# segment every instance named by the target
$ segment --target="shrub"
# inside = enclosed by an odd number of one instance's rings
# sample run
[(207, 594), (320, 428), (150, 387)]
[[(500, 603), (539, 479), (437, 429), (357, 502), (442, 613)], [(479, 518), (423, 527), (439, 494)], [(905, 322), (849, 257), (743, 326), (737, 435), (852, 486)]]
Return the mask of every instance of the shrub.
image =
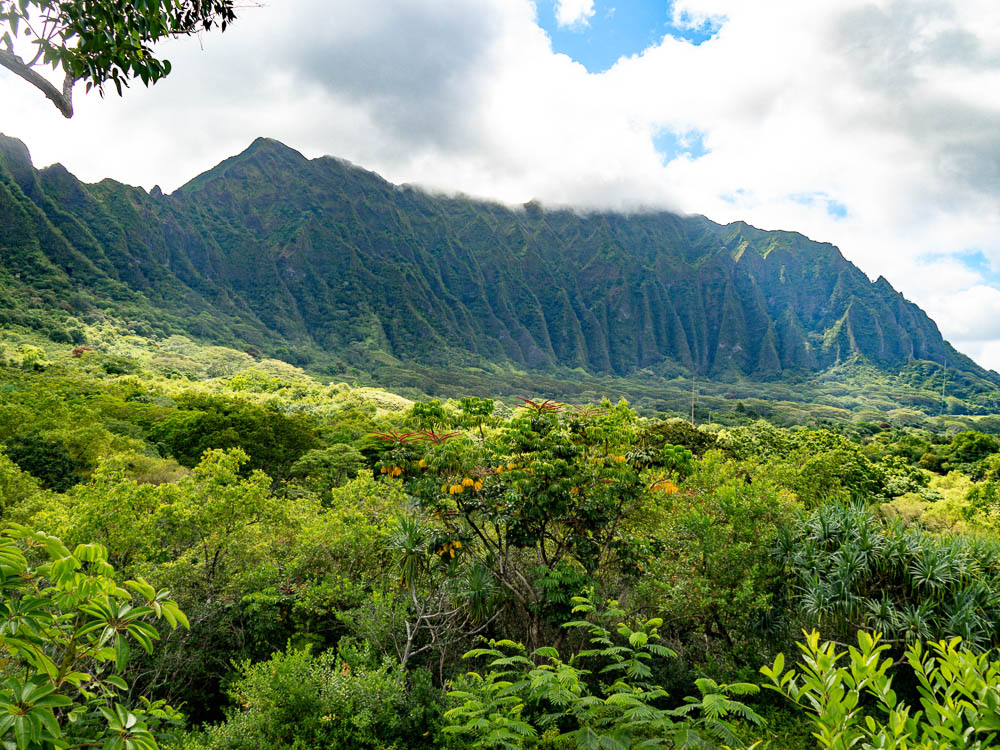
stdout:
[(819, 643), (819, 633), (812, 631), (799, 646), (803, 654), (797, 669), (784, 670), (784, 655), (779, 655), (772, 666), (760, 669), (771, 682), (766, 686), (789, 698), (801, 711), (811, 714), (819, 746), (833, 750), (847, 750), (854, 747), (902, 750), (940, 750), (959, 747), (974, 750), (996, 747), (1000, 729), (1000, 662), (962, 647), (960, 638), (928, 644), (914, 643), (906, 651), (905, 660), (916, 676), (920, 701), (920, 710), (899, 699), (893, 688), (893, 658), (882, 658), (889, 647), (875, 634), (858, 631), (857, 644), (845, 650), (831, 642)]
[(788, 593), (800, 616), (810, 625), (819, 623), (840, 638), (862, 629), (878, 630), (892, 643), (902, 644), (935, 638), (961, 636), (970, 647), (987, 648), (998, 644), (995, 624), (1000, 617), (1000, 593), (994, 572), (1000, 565), (1000, 548), (995, 541), (982, 537), (950, 535), (936, 536), (898, 522), (884, 523), (869, 510), (857, 507), (824, 506), (778, 536), (775, 553), (786, 574)]
[(51, 365), (44, 351), (39, 347), (31, 345), (24, 345), (20, 347), (21, 368), (25, 370), (34, 370), (39, 371), (44, 370)]
[(79, 544), (72, 553), (58, 538), (18, 527), (7, 530), (0, 540), (0, 576), (3, 582), (3, 595), (0, 599), (0, 646), (5, 654), (4, 677), (0, 690), (0, 744), (9, 749), (96, 747), (156, 750), (158, 734), (182, 717), (164, 704), (145, 701), (141, 708), (124, 706), (130, 686), (122, 679), (134, 643), (149, 653), (160, 636), (149, 620), (164, 618), (172, 628), (189, 623), (166, 590), (157, 591), (142, 579), (118, 584), (103, 545)]
[(73, 457), (62, 441), (45, 437), (37, 432), (16, 437), (7, 443), (7, 455), (23, 470), (28, 472), (49, 488), (59, 492), (65, 491), (80, 481), (88, 467), (86, 463)]
[[(449, 723), (445, 732), (463, 737), (463, 747), (516, 749), (537, 746), (536, 738), (550, 741), (556, 747), (636, 749), (645, 748), (702, 748), (709, 750), (741, 746), (732, 720), (760, 726), (761, 716), (732, 696), (757, 694), (758, 686), (744, 683), (723, 686), (709, 679), (697, 679), (698, 697), (690, 697), (677, 709), (665, 705), (666, 691), (651, 682), (654, 662), (676, 656), (659, 642), (659, 617), (630, 625), (623, 621), (625, 614), (613, 600), (603, 612), (586, 597), (575, 597), (573, 612), (589, 618), (568, 622), (563, 626), (586, 632), (585, 648), (565, 662), (554, 647), (539, 648), (529, 657), (522, 646), (509, 641), (493, 641), (466, 654), (466, 658), (488, 658), (488, 671), (483, 674), (472, 672), (459, 679), (450, 695), (458, 704), (444, 715)], [(593, 665), (596, 671), (581, 667)]]
[(116, 355), (109, 355), (104, 357), (101, 366), (105, 373), (112, 375), (132, 374), (140, 369), (138, 363), (134, 360), (128, 357)]
[(256, 664), (245, 662), (240, 665), (241, 676), (230, 691), (230, 696), (239, 707), (230, 712), (225, 722), (208, 729), (199, 746), (207, 750), (258, 750), (262, 748), (350, 748), (354, 750), (405, 750), (435, 747), (435, 729), (440, 720), (439, 694), (430, 687), (428, 675), (419, 671), (408, 674), (390, 661), (375, 666), (367, 649), (353, 650), (345, 647), (340, 654), (331, 650), (315, 656), (307, 650), (291, 649), (275, 653), (269, 661)]

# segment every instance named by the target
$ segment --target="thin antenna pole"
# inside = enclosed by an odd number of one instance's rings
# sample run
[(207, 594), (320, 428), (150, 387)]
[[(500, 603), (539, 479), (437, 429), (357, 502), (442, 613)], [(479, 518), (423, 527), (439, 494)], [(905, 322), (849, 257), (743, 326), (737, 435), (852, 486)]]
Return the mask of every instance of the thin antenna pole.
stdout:
[(695, 387), (696, 381), (692, 376), (691, 402), (691, 415), (690, 422), (692, 426), (695, 426)]
[(941, 412), (943, 415), (945, 408), (946, 403), (945, 400), (945, 390), (947, 379), (947, 358), (945, 358), (944, 363), (943, 375), (941, 391)]

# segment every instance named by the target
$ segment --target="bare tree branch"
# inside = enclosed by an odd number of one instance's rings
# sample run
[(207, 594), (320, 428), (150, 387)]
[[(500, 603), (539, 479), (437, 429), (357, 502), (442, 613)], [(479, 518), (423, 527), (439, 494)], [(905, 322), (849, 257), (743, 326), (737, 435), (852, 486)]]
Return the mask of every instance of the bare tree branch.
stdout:
[(65, 117), (70, 119), (73, 115), (72, 90), (75, 80), (67, 74), (61, 91), (54, 85), (24, 62), (22, 58), (8, 50), (0, 50), (0, 66), (6, 68), (40, 90), (46, 97), (50, 99)]

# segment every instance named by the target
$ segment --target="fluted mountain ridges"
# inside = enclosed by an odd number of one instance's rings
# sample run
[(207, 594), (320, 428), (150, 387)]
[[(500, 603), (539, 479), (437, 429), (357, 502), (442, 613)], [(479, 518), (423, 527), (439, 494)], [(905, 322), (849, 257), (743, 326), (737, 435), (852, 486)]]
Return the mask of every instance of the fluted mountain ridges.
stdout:
[(37, 170), (21, 142), (0, 137), (0, 277), (9, 287), (81, 292), (139, 315), (150, 310), (192, 335), (280, 354), (292, 350), (356, 358), (378, 352), (400, 361), (438, 366), (506, 363), (524, 369), (580, 368), (590, 373), (629, 376), (647, 370), (767, 380), (822, 371), (855, 357), (893, 373), (918, 360), (944, 364), (993, 389), (1000, 380), (945, 343), (933, 320), (880, 277), (874, 284), (835, 247), (792, 232), (759, 230), (741, 222), (721, 226), (705, 218), (660, 212), (623, 214), (547, 209), (535, 203), (518, 208), (393, 185), (374, 174), (330, 156), (311, 160), (274, 140), (262, 139), (167, 196), (110, 181), (84, 185), (59, 165)]

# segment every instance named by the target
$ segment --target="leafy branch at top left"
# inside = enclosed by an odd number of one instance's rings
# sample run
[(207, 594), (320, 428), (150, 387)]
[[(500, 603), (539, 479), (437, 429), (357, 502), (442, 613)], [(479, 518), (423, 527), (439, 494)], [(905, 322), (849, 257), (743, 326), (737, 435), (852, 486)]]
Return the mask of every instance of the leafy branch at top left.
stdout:
[[(95, 86), (103, 95), (105, 85), (111, 83), (120, 96), (131, 80), (137, 78), (148, 86), (169, 74), (171, 67), (168, 61), (157, 56), (152, 46), (166, 38), (219, 28), (224, 31), (235, 18), (236, 0), (0, 0), (0, 64), (43, 92), (67, 119), (73, 115), (72, 92), (76, 81), (83, 81), (88, 91)], [(38, 71), (47, 66), (63, 75), (59, 86)]]

